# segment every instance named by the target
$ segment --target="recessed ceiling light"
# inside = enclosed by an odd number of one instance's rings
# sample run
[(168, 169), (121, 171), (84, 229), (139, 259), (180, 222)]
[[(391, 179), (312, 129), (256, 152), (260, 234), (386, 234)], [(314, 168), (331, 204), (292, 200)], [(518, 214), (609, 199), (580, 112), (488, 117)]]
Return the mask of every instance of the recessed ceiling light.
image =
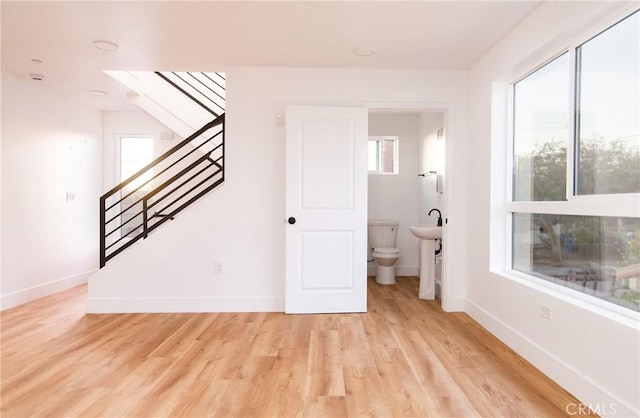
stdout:
[(91, 90), (88, 92), (92, 95), (97, 96), (106, 96), (107, 94), (107, 92), (100, 90)]
[(373, 48), (367, 47), (358, 47), (352, 50), (353, 54), (359, 56), (370, 56), (374, 54), (375, 54), (375, 50)]
[(44, 80), (45, 76), (41, 74), (33, 73), (29, 73), (29, 76), (32, 80), (36, 81), (40, 81)]
[(42, 60), (38, 59), (31, 59), (31, 63), (36, 64), (42, 64), (43, 62)]
[(119, 47), (118, 45), (112, 42), (103, 40), (97, 40), (92, 42), (95, 48), (105, 51), (116, 51)]

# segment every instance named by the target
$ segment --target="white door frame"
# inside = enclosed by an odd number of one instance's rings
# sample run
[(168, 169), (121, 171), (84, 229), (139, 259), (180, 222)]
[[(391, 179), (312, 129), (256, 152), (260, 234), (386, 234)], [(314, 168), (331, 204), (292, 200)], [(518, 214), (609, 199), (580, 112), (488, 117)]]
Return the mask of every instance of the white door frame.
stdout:
[[(446, 191), (443, 206), (443, 217), (449, 220), (443, 232), (443, 256), (441, 292), (442, 307), (444, 311), (464, 311), (459, 302), (464, 296), (455, 294), (455, 289), (463, 289), (464, 278), (455, 266), (453, 254), (457, 253), (454, 248), (464, 245), (464, 241), (458, 243), (455, 238), (459, 236), (458, 231), (463, 227), (463, 220), (453, 217), (454, 199), (457, 194), (461, 192), (454, 187), (456, 171), (454, 153), (454, 147), (457, 133), (455, 127), (455, 105), (451, 102), (365, 102), (360, 105), (371, 110), (388, 110), (422, 112), (437, 112), (444, 113), (444, 126), (446, 134), (445, 149), (445, 173), (443, 186)], [(458, 284), (462, 281), (462, 285)]]

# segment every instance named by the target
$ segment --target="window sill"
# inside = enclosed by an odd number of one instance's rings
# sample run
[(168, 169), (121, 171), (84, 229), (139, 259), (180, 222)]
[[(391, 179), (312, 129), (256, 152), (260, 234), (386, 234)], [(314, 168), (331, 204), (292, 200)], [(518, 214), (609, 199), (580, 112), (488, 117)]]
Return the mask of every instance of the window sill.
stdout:
[(557, 299), (575, 306), (589, 311), (601, 316), (637, 330), (640, 324), (640, 313), (614, 304), (600, 299), (591, 295), (585, 294), (525, 273), (509, 269), (499, 271), (493, 271), (491, 272), (501, 277), (518, 283)]
[(400, 174), (397, 172), (385, 172), (369, 171), (368, 174), (371, 175), (381, 175), (385, 176), (396, 175)]

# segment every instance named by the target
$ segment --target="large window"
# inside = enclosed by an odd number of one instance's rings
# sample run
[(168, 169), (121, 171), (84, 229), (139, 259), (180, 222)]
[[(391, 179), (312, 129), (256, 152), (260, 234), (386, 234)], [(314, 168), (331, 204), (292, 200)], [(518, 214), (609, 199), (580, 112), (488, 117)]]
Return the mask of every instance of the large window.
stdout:
[(512, 132), (513, 138), (511, 201), (507, 204), (511, 230), (511, 268), (550, 283), (554, 283), (636, 311), (640, 311), (640, 152), (640, 18), (637, 12), (604, 31), (567, 51), (513, 84)]

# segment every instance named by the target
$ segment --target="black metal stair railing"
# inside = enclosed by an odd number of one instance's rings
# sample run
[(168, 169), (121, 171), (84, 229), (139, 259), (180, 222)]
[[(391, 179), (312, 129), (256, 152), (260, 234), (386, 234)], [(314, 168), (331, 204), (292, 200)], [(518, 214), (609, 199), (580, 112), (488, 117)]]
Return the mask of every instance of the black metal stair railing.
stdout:
[(226, 90), (226, 81), (224, 73), (212, 72), (154, 72), (156, 74), (199, 106), (216, 117), (225, 112)]
[(224, 181), (224, 145), (225, 117), (223, 113), (124, 181), (110, 190), (100, 198), (100, 267), (104, 267), (107, 261), (114, 257), (139, 240), (147, 238), (149, 234), (165, 222), (171, 220), (174, 216)]

